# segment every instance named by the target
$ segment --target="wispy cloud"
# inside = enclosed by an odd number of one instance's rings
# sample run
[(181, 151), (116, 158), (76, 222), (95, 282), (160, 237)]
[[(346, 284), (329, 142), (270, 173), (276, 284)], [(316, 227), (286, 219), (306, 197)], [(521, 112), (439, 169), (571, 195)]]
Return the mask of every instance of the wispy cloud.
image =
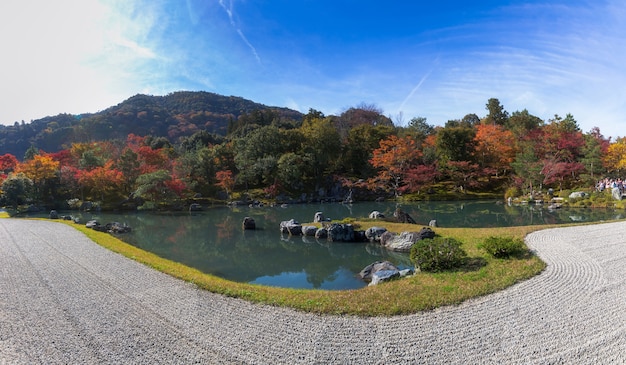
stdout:
[(255, 58), (260, 65), (261, 59), (255, 48), (247, 38), (241, 29), (237, 24), (234, 19), (233, 0), (228, 0), (228, 6), (225, 2), (225, 0), (219, 0), (219, 4), (224, 10), (228, 16), (231, 25), (235, 30), (244, 43), (248, 46), (252, 53)]

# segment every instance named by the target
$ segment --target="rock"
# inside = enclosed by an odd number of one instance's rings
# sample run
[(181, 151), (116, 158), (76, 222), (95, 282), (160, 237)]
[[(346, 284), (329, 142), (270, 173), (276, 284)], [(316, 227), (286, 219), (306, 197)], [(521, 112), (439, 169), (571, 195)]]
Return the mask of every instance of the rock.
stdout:
[(100, 226), (100, 223), (96, 220), (91, 220), (87, 222), (86, 225), (87, 228), (91, 228), (93, 229), (95, 227)]
[(57, 211), (55, 210), (51, 210), (49, 214), (49, 218), (52, 219), (59, 219), (59, 216)]
[(394, 237), (385, 244), (385, 247), (390, 250), (398, 252), (409, 252), (414, 243), (419, 239), (418, 232), (403, 232), (399, 235)]
[(394, 217), (401, 223), (403, 223), (416, 224), (415, 220), (407, 213), (398, 208), (394, 213)]
[(434, 231), (428, 227), (424, 227), (418, 232), (403, 232), (399, 235), (394, 237), (386, 242), (384, 246), (388, 249), (393, 251), (402, 252), (410, 252), (411, 247), (419, 240), (429, 238), (433, 238), (435, 235)]
[(318, 229), (316, 226), (303, 226), (301, 227), (302, 231), (302, 235), (308, 237), (313, 237), (315, 236)]
[(437, 220), (434, 219), (430, 221), (428, 225), (430, 226), (428, 227), (438, 227), (438, 225)]
[(587, 195), (587, 193), (578, 191), (579, 192), (573, 192), (569, 195), (569, 199), (582, 199), (586, 197)]
[(280, 229), (281, 233), (283, 233), (291, 235), (298, 236), (302, 234), (302, 228), (301, 224), (293, 219), (292, 219), (288, 221), (282, 221), (280, 224)]
[(325, 219), (323, 212), (316, 212), (314, 216), (314, 218), (313, 222), (316, 223), (323, 222)]
[(369, 215), (369, 218), (372, 219), (380, 219), (385, 218), (384, 214), (381, 213), (381, 212), (374, 210), (376, 211), (372, 211)]
[(200, 204), (196, 203), (191, 203), (189, 207), (189, 211), (202, 211), (202, 206)]
[(365, 231), (365, 235), (368, 240), (372, 242), (378, 241), (379, 243), (380, 239), (380, 238), (383, 233), (387, 232), (387, 229), (382, 227), (370, 227)]
[(361, 230), (359, 231), (354, 231), (354, 242), (364, 242), (368, 241), (368, 240), (365, 234), (365, 231)]
[(342, 224), (334, 223), (326, 228), (328, 235), (327, 240), (334, 242), (353, 242), (355, 237), (354, 232), (354, 227), (350, 224)]
[(111, 222), (113, 223), (108, 223), (105, 227), (107, 232), (114, 234), (118, 234), (131, 232), (131, 227), (127, 226), (126, 224), (122, 224), (118, 222)]
[(254, 230), (256, 229), (256, 225), (255, 220), (251, 217), (244, 217), (242, 224), (243, 229), (246, 230)]
[(363, 268), (359, 273), (359, 277), (363, 280), (367, 282), (371, 282), (373, 276), (376, 272), (383, 271), (394, 271), (399, 272), (398, 268), (389, 261), (377, 261)]
[(423, 239), (434, 238), (435, 236), (435, 232), (429, 227), (424, 227), (418, 232), (419, 238), (419, 239)]
[(379, 242), (382, 246), (386, 246), (389, 241), (393, 239), (393, 238), (397, 235), (393, 233), (388, 231), (386, 231), (380, 235), (378, 240)]
[(328, 237), (328, 231), (325, 229), (327, 228), (321, 228), (316, 231), (315, 236), (316, 239), (327, 239)]
[(400, 273), (397, 269), (395, 270), (383, 270), (375, 272), (372, 276), (371, 283), (370, 281), (369, 286), (373, 286), (379, 284), (379, 283), (389, 281), (400, 277)]

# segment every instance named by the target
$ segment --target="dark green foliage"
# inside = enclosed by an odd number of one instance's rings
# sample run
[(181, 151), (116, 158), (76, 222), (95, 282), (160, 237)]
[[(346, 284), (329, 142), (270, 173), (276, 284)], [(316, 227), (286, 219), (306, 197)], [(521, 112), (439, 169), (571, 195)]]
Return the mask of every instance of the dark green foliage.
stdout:
[(504, 258), (521, 254), (527, 249), (522, 239), (517, 238), (507, 237), (499, 237), (491, 236), (484, 241), (481, 246), (486, 252), (495, 257), (500, 258)]
[(415, 266), (417, 270), (431, 272), (435, 272), (447, 270), (461, 266), (467, 255), (461, 246), (461, 242), (451, 238), (437, 236), (431, 239), (422, 239), (417, 241), (412, 247), (410, 253), (410, 260)]
[(155, 137), (155, 146), (163, 146), (165, 142), (176, 143), (180, 137), (188, 137), (200, 131), (223, 136), (227, 135), (229, 122), (238, 128), (237, 122), (247, 125), (258, 125), (272, 124), (284, 128), (294, 128), (302, 119), (302, 113), (286, 108), (266, 106), (240, 97), (226, 96), (205, 92), (177, 92), (164, 96), (136, 95), (115, 106), (94, 114), (75, 115), (65, 114), (35, 120), (29, 123), (15, 123), (10, 126), (0, 125), (0, 151), (21, 157), (31, 145), (50, 153), (58, 152), (73, 143), (112, 140), (116, 139), (125, 140), (130, 133), (140, 136), (151, 135)]

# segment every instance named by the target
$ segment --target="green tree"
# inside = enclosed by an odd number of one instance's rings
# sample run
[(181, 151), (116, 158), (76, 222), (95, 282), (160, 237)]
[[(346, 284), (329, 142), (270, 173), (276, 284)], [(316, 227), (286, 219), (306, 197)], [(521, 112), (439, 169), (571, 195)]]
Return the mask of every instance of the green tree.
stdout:
[(485, 123), (489, 124), (506, 125), (508, 121), (509, 117), (508, 112), (504, 110), (504, 108), (500, 102), (497, 98), (490, 98), (487, 103), (486, 106), (488, 113), (484, 120)]
[(472, 161), (472, 157), (475, 149), (475, 139), (476, 131), (474, 128), (457, 123), (449, 123), (446, 126), (438, 131), (436, 143), (437, 148), (437, 152), (440, 158), (445, 161)]
[(34, 182), (23, 173), (11, 173), (4, 181), (1, 186), (3, 202), (8, 206), (12, 206), (15, 210), (20, 205), (25, 204), (34, 198)]

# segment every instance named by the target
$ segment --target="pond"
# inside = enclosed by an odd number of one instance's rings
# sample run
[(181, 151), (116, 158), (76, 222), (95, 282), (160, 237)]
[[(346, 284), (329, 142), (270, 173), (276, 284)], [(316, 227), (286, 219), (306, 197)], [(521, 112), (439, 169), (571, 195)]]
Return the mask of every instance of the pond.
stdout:
[[(367, 285), (355, 276), (366, 266), (377, 260), (388, 260), (402, 268), (412, 267), (407, 254), (390, 252), (375, 244), (353, 243), (330, 243), (312, 238), (282, 236), (279, 229), (280, 221), (294, 219), (303, 223), (312, 221), (316, 212), (321, 211), (328, 218), (335, 219), (367, 217), (371, 211), (377, 210), (390, 217), (398, 206), (394, 203), (330, 204), (291, 205), (284, 207), (212, 207), (200, 212), (188, 213), (71, 213), (85, 222), (94, 218), (104, 224), (115, 221), (127, 224), (133, 228), (132, 232), (119, 236), (123, 240), (144, 250), (214, 275), (234, 281), (284, 287), (335, 290), (360, 288)], [(398, 205), (420, 224), (427, 225), (430, 220), (436, 219), (440, 227), (494, 227), (582, 222), (595, 222), (623, 218), (623, 214), (607, 209), (563, 209), (552, 210), (539, 206), (510, 206), (492, 201), (470, 202), (426, 202)], [(242, 231), (242, 221), (247, 215), (256, 220), (257, 231)]]

